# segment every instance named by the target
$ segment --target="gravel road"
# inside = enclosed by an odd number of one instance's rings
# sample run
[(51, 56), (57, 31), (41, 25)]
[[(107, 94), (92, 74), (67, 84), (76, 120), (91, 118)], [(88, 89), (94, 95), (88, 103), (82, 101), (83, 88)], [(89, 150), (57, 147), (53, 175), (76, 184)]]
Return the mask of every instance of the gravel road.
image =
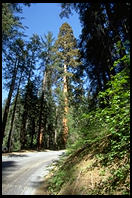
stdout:
[(61, 155), (66, 151), (62, 150), (61, 151), (57, 151), (35, 152), (30, 152), (12, 153), (6, 156), (2, 156), (2, 195), (35, 195), (35, 193), (36, 189), (40, 186), (44, 179), (44, 176), (48, 174), (50, 167), (47, 167), (53, 163), (53, 161), (58, 160), (60, 156)]

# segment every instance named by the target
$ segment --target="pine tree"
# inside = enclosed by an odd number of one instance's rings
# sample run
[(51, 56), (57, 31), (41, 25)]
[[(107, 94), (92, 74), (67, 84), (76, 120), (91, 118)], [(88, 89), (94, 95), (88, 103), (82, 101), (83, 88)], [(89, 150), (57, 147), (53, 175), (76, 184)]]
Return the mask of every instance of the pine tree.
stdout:
[(34, 35), (29, 39), (31, 40), (27, 43), (26, 50), (27, 53), (26, 58), (26, 76), (25, 81), (27, 81), (26, 92), (24, 98), (24, 108), (22, 116), (21, 133), (20, 131), (21, 141), (21, 148), (24, 149), (26, 145), (26, 126), (28, 115), (29, 109), (30, 111), (30, 106), (31, 106), (29, 102), (30, 101), (32, 96), (30, 95), (32, 91), (31, 89), (32, 87), (31, 79), (34, 77), (34, 72), (36, 65), (37, 60), (38, 58), (40, 43), (39, 37), (38, 35)]
[[(95, 103), (97, 103), (97, 96), (99, 91), (107, 89), (107, 81), (111, 80), (111, 76), (114, 76), (118, 72), (122, 70), (126, 66), (122, 61), (122, 64), (118, 64), (118, 67), (111, 67), (116, 59), (117, 61), (119, 57), (123, 57), (126, 52), (125, 48), (124, 43), (129, 38), (130, 34), (129, 22), (130, 12), (130, 3), (126, 2), (118, 3), (108, 3), (110, 2), (102, 3), (89, 2), (87, 3), (61, 3), (62, 11), (60, 15), (62, 17), (66, 16), (67, 17), (71, 14), (73, 8), (79, 15), (80, 20), (82, 27), (82, 32), (80, 36), (80, 46), (81, 54), (83, 65), (82, 69), (86, 72), (90, 81), (90, 89), (95, 99)], [(120, 51), (119, 49), (117, 45), (120, 45)], [(119, 50), (119, 53), (116, 51)]]
[(35, 146), (33, 143), (33, 142), (36, 131), (37, 118), (39, 114), (38, 113), (37, 105), (38, 101), (37, 94), (37, 89), (35, 84), (35, 80), (33, 81), (32, 82), (29, 78), (27, 85), (26, 85), (24, 90), (23, 91), (22, 98), (22, 102), (21, 102), (23, 106), (22, 119), (21, 124), (20, 135), (20, 139), (21, 149), (29, 148), (33, 148), (31, 147)]
[(18, 83), (18, 79), (20, 78), (21, 74), (25, 68), (24, 66), (25, 56), (24, 46), (24, 42), (22, 39), (18, 39), (10, 45), (6, 55), (4, 58), (5, 58), (5, 61), (3, 65), (3, 76), (6, 81), (5, 84), (6, 87), (9, 88), (8, 98), (7, 99), (3, 115), (2, 126), (2, 143), (3, 141), (4, 135), (7, 119), (9, 111), (10, 104), (12, 97), (12, 95), (15, 89), (16, 84)]
[[(19, 31), (23, 29), (23, 28), (27, 28), (23, 26), (21, 20), (23, 18), (18, 15), (14, 15), (17, 13), (19, 14), (22, 13), (22, 8), (20, 4), (18, 3), (2, 3), (2, 48), (3, 46), (2, 51), (6, 51), (7, 47), (11, 40), (15, 39), (16, 38), (21, 35), (22, 36), (23, 34), (24, 33)], [(30, 6), (30, 3), (24, 3), (25, 6)]]
[[(49, 34), (45, 35), (45, 39), (41, 38), (42, 40), (42, 51), (40, 55), (41, 61), (42, 59), (41, 68), (43, 68), (43, 74), (42, 87), (42, 91), (40, 103), (39, 123), (38, 136), (37, 140), (38, 144), (38, 149), (41, 149), (42, 147), (42, 143), (46, 142), (46, 140), (44, 140), (44, 137), (46, 137), (46, 123), (48, 122), (49, 116), (53, 116), (51, 115), (48, 116), (49, 109), (51, 108), (50, 104), (52, 96), (52, 88), (53, 76), (52, 78), (53, 72), (53, 53), (54, 55), (53, 48), (53, 40), (54, 42), (53, 34), (50, 32), (47, 33)], [(49, 132), (51, 129), (51, 122), (50, 124), (50, 128), (48, 128)]]
[(68, 112), (68, 79), (70, 79), (73, 75), (74, 71), (79, 64), (80, 64), (78, 58), (79, 60), (79, 51), (77, 48), (76, 40), (73, 34), (73, 33), (72, 29), (68, 23), (64, 23), (60, 28), (59, 35), (58, 33), (58, 38), (55, 44), (56, 53), (60, 62), (60, 68), (63, 69), (62, 75), (63, 77), (63, 88), (64, 106), (63, 125), (63, 138), (64, 148), (66, 145), (68, 134), (67, 116)]
[(14, 104), (12, 116), (11, 120), (11, 124), (9, 133), (8, 138), (8, 142), (7, 144), (8, 152), (12, 151), (11, 150), (11, 141), (13, 130), (12, 132), (13, 128), (13, 127), (15, 115), (17, 103), (17, 101), (19, 93), (20, 86), (22, 77), (22, 72), (19, 80), (19, 81), (16, 95)]

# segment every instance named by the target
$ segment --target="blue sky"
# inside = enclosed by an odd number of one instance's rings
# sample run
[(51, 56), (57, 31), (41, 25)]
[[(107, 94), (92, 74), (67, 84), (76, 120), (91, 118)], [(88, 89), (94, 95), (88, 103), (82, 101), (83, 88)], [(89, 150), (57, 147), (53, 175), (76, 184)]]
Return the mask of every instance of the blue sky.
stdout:
[[(20, 15), (25, 18), (21, 21), (23, 25), (28, 27), (28, 29), (25, 29), (24, 33), (27, 35), (27, 39), (32, 36), (32, 34), (36, 33), (40, 36), (44, 36), (44, 34), (47, 34), (49, 30), (50, 31), (52, 32), (56, 40), (59, 32), (59, 29), (64, 22), (66, 22), (71, 26), (73, 30), (74, 36), (78, 39), (81, 32), (81, 27), (78, 14), (74, 12), (73, 11), (73, 15), (68, 18), (70, 19), (65, 18), (61, 19), (59, 16), (61, 9), (60, 3), (32, 3), (30, 7), (24, 6), (22, 4), (23, 11), (24, 12)], [(2, 89), (2, 104), (4, 100), (6, 98), (7, 98), (8, 91)]]
[(47, 34), (48, 30), (49, 31), (53, 32), (54, 37), (57, 38), (57, 34), (58, 36), (60, 26), (65, 22), (69, 23), (73, 29), (74, 35), (77, 39), (78, 37), (81, 32), (81, 27), (79, 19), (78, 14), (74, 12), (74, 15), (69, 18), (70, 19), (65, 18), (61, 19), (59, 16), (59, 15), (61, 11), (60, 3), (33, 3), (32, 2), (31, 7), (27, 7), (23, 6), (23, 17), (25, 17), (25, 18), (22, 23), (30, 28), (26, 30), (25, 33), (30, 36), (34, 33), (36, 33), (42, 36), (42, 35)]

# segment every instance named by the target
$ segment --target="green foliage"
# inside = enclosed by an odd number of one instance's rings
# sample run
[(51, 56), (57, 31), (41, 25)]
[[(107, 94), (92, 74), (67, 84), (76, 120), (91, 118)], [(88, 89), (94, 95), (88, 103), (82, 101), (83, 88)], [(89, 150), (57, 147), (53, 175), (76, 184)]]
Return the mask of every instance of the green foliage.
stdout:
[(65, 176), (65, 172), (62, 170), (60, 170), (60, 171), (56, 173), (52, 179), (51, 181), (50, 179), (51, 184), (50, 182), (50, 186), (49, 190), (53, 192), (55, 191), (53, 190), (58, 191), (62, 188), (61, 187), (63, 184), (65, 180), (64, 181)]
[[(114, 76), (110, 82), (108, 83), (109, 87), (105, 92), (100, 92), (99, 97), (99, 98), (104, 99), (104, 103), (106, 104), (107, 102), (107, 107), (100, 111), (101, 110), (99, 110), (101, 118), (108, 127), (111, 134), (112, 134), (111, 143), (111, 152), (110, 159), (112, 159), (116, 156), (121, 157), (126, 153), (126, 150), (129, 150), (130, 140), (129, 141), (130, 135), (130, 87), (129, 80), (130, 82), (129, 75), (129, 68), (126, 68)], [(126, 57), (125, 56), (124, 61), (126, 61)], [(127, 64), (129, 61), (129, 59), (127, 59)]]
[[(20, 4), (18, 3), (2, 3), (2, 35), (3, 47), (7, 47), (5, 46), (4, 46), (8, 41), (9, 43), (9, 40), (18, 36), (19, 35), (23, 35), (23, 33), (18, 31), (18, 28), (24, 29), (25, 27), (22, 25), (21, 21), (22, 17), (21, 18), (18, 14), (22, 13), (22, 8)], [(25, 6), (30, 6), (30, 3), (24, 3)], [(17, 12), (17, 16), (16, 14)], [(4, 49), (3, 50), (4, 52)]]
[[(74, 115), (73, 111), (69, 117), (69, 127), (72, 135), (73, 132), (74, 141), (71, 146), (71, 137), (69, 137), (68, 151), (69, 155), (79, 149), (85, 145), (98, 145), (96, 149), (97, 154), (96, 155), (97, 160), (104, 166), (111, 165), (114, 160), (117, 159), (122, 163), (124, 156), (126, 156), (127, 162), (121, 167), (117, 169), (113, 169), (112, 177), (107, 180), (106, 184), (107, 188), (106, 191), (110, 194), (114, 193), (117, 188), (124, 184), (127, 185), (123, 187), (122, 192), (129, 194), (129, 181), (126, 181), (126, 179), (129, 174), (129, 168), (130, 170), (129, 161), (130, 139), (130, 72), (129, 67), (130, 59), (128, 54), (121, 59), (118, 60), (114, 66), (115, 68), (117, 64), (123, 64), (123, 60), (127, 66), (123, 70), (111, 78), (111, 81), (108, 82), (108, 86), (106, 90), (99, 93), (98, 98), (98, 103), (96, 109), (90, 111), (83, 108), (77, 110), (73, 110), (76, 112), (76, 116), (72, 116)], [(97, 193), (102, 193), (102, 188), (100, 189), (96, 188)], [(103, 170), (99, 175), (104, 175), (105, 173)]]
[(108, 177), (107, 180), (103, 181), (102, 185), (96, 188), (97, 193), (99, 193), (100, 194), (103, 190), (105, 195), (105, 193), (107, 193), (112, 194), (110, 195), (114, 194), (119, 191), (120, 193), (121, 194), (126, 195), (124, 194), (129, 195), (130, 191), (130, 166), (129, 162), (125, 162), (127, 163), (122, 164), (122, 166), (115, 169), (115, 168), (110, 169), (111, 174), (112, 175)]
[[(49, 180), (48, 183), (49, 181), (49, 186), (48, 190), (54, 195), (60, 191), (62, 186), (64, 186), (62, 185), (68, 182), (72, 182), (71, 183), (75, 180), (75, 175), (73, 174), (75, 171), (75, 167), (68, 165), (68, 168), (67, 165), (65, 167), (65, 156), (62, 156), (58, 162), (57, 161), (56, 165), (58, 168), (58, 170), (57, 171), (53, 169), (52, 171), (53, 175)], [(70, 171), (67, 171), (67, 167), (68, 169)]]
[[(69, 117), (71, 119), (70, 123), (71, 133), (74, 125), (74, 129), (78, 136), (73, 145), (68, 144), (69, 154), (74, 152), (84, 146), (85, 144), (88, 145), (90, 144), (94, 146), (97, 142), (100, 147), (95, 148), (97, 152), (96, 156), (97, 160), (101, 163), (104, 168), (110, 165), (115, 162), (115, 158), (118, 162), (117, 167), (113, 167), (111, 172), (112, 176), (108, 177), (109, 178), (100, 185), (102, 186), (96, 186), (95, 189), (87, 193), (94, 194), (113, 194), (118, 191), (124, 194), (129, 194), (130, 186), (129, 176), (130, 168), (129, 154), (130, 146), (130, 70), (129, 66), (130, 60), (129, 55), (125, 55), (123, 58), (118, 60), (114, 65), (115, 68), (119, 64), (123, 64), (123, 60), (127, 66), (123, 70), (111, 78), (111, 81), (108, 82), (108, 88), (104, 91), (99, 93), (98, 98), (98, 104), (95, 110), (88, 111), (79, 109), (78, 113), (76, 115), (76, 119), (73, 115)], [(100, 171), (100, 176), (105, 176), (105, 168)]]

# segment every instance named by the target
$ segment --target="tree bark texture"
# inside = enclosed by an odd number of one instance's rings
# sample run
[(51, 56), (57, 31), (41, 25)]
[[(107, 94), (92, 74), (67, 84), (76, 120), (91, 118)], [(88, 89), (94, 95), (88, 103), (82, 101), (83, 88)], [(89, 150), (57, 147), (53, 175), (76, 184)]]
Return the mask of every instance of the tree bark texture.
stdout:
[(2, 142), (3, 144), (3, 140), (5, 131), (6, 123), (7, 123), (7, 119), (9, 111), (10, 102), (12, 97), (12, 92), (13, 94), (16, 79), (18, 64), (20, 64), (16, 62), (18, 61), (16, 60), (13, 74), (11, 83), (9, 92), (8, 97), (7, 99), (5, 108), (3, 116), (2, 127)]
[(68, 107), (68, 100), (67, 96), (68, 92), (67, 83), (67, 76), (66, 78), (67, 71), (67, 67), (64, 63), (64, 78), (63, 76), (64, 84), (64, 90), (63, 88), (64, 96), (64, 109), (63, 124), (63, 137), (64, 147), (66, 145), (68, 133), (67, 119)]
[(42, 146), (43, 137), (42, 126), (42, 118), (43, 104), (45, 95), (45, 91), (47, 78), (47, 73), (45, 70), (43, 80), (42, 94), (41, 98), (42, 96), (41, 101), (40, 109), (39, 122), (39, 126), (38, 135), (37, 146), (38, 150), (40, 150)]
[(17, 92), (14, 105), (13, 110), (12, 118), (11, 121), (11, 125), (8, 138), (8, 143), (7, 148), (8, 146), (8, 152), (12, 151), (11, 150), (11, 144), (12, 132), (13, 126), (15, 115), (17, 102), (19, 91), (21, 80), (22, 75), (21, 75), (18, 86), (17, 91)]
[[(24, 149), (26, 144), (26, 126), (28, 111), (29, 111), (27, 102), (28, 94), (29, 93), (26, 93), (24, 106), (24, 110), (22, 116), (22, 123), (21, 127), (20, 136), (21, 149)], [(31, 74), (31, 70), (30, 70), (28, 78), (28, 82), (29, 84)]]

